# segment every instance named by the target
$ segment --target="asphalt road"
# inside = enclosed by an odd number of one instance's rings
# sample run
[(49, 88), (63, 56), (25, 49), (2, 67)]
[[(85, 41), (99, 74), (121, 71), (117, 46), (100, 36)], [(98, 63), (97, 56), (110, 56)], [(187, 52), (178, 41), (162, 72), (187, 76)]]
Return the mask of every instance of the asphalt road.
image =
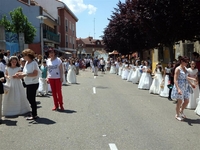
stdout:
[(63, 86), (63, 92), (65, 112), (55, 112), (51, 110), (53, 106), (53, 101), (51, 96), (47, 97), (37, 97), (38, 107), (38, 114), (40, 118), (35, 121), (26, 121), (24, 116), (20, 116), (4, 119), (4, 123), (0, 127), (0, 150), (87, 150), (180, 150), (195, 150), (199, 149), (200, 139), (200, 117), (195, 114), (193, 110), (185, 110), (185, 115), (189, 118), (182, 122), (175, 120), (175, 104), (165, 98), (162, 98), (157, 95), (149, 94), (147, 90), (139, 90), (136, 85), (121, 79), (118, 75), (108, 73), (104, 74), (99, 73), (99, 76), (94, 77), (89, 69), (76, 76), (78, 84)]

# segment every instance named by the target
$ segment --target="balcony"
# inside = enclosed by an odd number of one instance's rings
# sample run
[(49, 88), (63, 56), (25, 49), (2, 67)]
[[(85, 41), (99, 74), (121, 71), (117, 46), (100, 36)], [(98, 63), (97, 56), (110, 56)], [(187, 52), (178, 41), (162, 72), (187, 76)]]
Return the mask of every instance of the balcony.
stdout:
[(60, 43), (60, 39), (59, 36), (61, 35), (57, 34), (56, 34), (52, 32), (47, 30), (43, 30), (43, 38), (45, 38), (45, 39), (59, 43)]

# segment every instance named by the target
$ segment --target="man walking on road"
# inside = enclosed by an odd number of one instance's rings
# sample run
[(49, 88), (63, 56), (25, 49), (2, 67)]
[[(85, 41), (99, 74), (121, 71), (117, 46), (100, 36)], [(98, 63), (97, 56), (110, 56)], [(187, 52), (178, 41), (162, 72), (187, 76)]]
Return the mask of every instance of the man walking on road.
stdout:
[(106, 73), (104, 71), (105, 61), (103, 57), (100, 59), (100, 64), (102, 73)]
[(93, 62), (94, 66), (94, 76), (98, 76), (98, 63), (99, 61), (97, 55)]

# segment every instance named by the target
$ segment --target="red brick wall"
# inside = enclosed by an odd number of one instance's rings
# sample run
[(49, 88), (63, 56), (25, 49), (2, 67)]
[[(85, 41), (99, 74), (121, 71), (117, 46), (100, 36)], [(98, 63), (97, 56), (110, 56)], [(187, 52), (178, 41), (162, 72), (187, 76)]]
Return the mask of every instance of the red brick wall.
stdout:
[[(61, 38), (60, 47), (65, 47), (66, 43), (66, 35), (68, 35), (68, 48), (73, 48), (73, 44), (71, 43), (70, 42), (70, 35), (73, 38), (75, 38), (74, 45), (74, 50), (76, 47), (76, 20), (71, 16), (69, 12), (68, 12), (64, 9), (60, 9), (59, 8), (58, 13), (60, 17), (60, 26), (58, 27), (58, 31), (61, 35)], [(69, 28), (70, 24), (69, 25), (70, 20), (72, 24), (70, 25), (74, 24), (74, 35), (73, 32), (71, 27), (71, 29)], [(65, 19), (69, 20), (68, 21), (68, 32), (66, 32)]]
[(36, 52), (34, 53), (41, 54), (41, 44), (39, 43), (32, 43), (34, 44), (30, 44), (28, 45), (29, 49), (30, 49), (34, 51)]

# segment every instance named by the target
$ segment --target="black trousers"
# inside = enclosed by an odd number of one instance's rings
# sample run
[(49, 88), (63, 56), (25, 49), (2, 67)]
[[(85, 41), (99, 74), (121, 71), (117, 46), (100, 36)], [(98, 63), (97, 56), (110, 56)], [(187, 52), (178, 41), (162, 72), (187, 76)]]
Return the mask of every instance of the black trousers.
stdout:
[[(173, 86), (174, 84), (174, 77), (170, 77), (170, 82)], [(172, 89), (169, 89), (169, 94), (168, 98), (172, 99), (171, 98), (171, 95)]]
[(27, 98), (31, 106), (32, 110), (32, 115), (33, 117), (37, 116), (37, 111), (36, 96), (36, 92), (39, 86), (39, 83), (35, 84), (26, 85), (26, 88)]
[(102, 72), (104, 72), (104, 66), (106, 65), (100, 65), (101, 67)]

